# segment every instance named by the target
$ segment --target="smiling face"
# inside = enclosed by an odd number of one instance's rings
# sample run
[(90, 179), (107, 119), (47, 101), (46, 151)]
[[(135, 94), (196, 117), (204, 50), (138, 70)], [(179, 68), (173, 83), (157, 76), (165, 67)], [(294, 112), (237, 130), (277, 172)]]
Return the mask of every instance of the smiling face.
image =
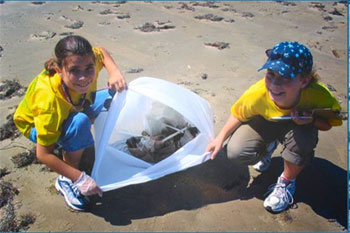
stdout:
[(63, 66), (58, 72), (64, 83), (68, 88), (74, 91), (82, 94), (86, 93), (89, 89), (94, 80), (95, 76), (95, 64), (94, 57), (88, 54), (86, 55), (72, 55), (64, 59)]
[(283, 109), (290, 109), (298, 104), (300, 98), (301, 90), (307, 86), (311, 79), (310, 77), (301, 78), (301, 75), (297, 75), (294, 79), (284, 78), (276, 72), (272, 70), (268, 69), (265, 78), (265, 85), (270, 97), (274, 102), (277, 106)]

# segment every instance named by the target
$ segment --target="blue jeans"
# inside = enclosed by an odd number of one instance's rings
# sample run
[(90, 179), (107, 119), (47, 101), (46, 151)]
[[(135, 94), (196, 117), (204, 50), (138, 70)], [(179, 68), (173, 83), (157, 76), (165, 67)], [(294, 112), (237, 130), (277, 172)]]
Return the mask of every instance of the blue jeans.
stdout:
[[(64, 151), (70, 152), (80, 150), (92, 146), (94, 143), (93, 137), (91, 131), (91, 122), (90, 118), (96, 118), (100, 112), (104, 109), (105, 111), (104, 105), (105, 101), (109, 98), (111, 98), (107, 90), (102, 90), (96, 92), (95, 102), (82, 112), (75, 112), (71, 113), (68, 117), (63, 123), (63, 128), (61, 134), (57, 143), (62, 147)], [(37, 142), (37, 132), (35, 127), (32, 127), (30, 134), (29, 139), (35, 143)]]

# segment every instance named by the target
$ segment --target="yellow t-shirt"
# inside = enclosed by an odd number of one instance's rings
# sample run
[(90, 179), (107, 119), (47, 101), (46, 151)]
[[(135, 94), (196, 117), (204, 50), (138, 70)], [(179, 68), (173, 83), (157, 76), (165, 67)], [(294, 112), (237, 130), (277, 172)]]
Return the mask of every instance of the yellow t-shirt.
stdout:
[[(62, 79), (57, 73), (50, 77), (45, 68), (30, 84), (27, 89), (25, 96), (18, 106), (14, 115), (14, 122), (21, 133), (28, 137), (33, 126), (35, 126), (37, 133), (37, 142), (41, 145), (46, 146), (51, 145), (57, 142), (61, 134), (63, 121), (66, 120), (71, 112), (75, 111), (73, 107), (66, 99), (61, 85)], [(98, 74), (104, 66), (104, 57), (100, 49), (94, 47), (93, 51), (95, 58), (95, 64), (96, 76), (86, 95), (86, 101), (93, 103), (94, 99), (91, 99), (91, 93), (97, 90), (97, 80)], [(73, 102), (74, 103), (78, 103), (82, 95), (73, 91), (69, 90), (69, 94)]]
[[(247, 90), (243, 94), (231, 107), (231, 114), (239, 120), (243, 122), (247, 121), (254, 116), (259, 115), (268, 120), (272, 117), (291, 115), (291, 109), (281, 109), (271, 99), (266, 88), (264, 78), (254, 84)], [(309, 109), (311, 110), (317, 108), (330, 108), (333, 110), (342, 110), (340, 105), (334, 96), (324, 84), (316, 81), (312, 81), (307, 88), (302, 89), (300, 100), (295, 109)], [(329, 119), (329, 123), (333, 126), (338, 126), (342, 124), (342, 120), (338, 119)]]

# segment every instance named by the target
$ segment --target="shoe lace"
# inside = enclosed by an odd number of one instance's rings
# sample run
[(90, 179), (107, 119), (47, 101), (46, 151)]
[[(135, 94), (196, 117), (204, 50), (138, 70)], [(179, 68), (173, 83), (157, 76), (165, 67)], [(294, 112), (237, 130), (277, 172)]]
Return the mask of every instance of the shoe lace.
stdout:
[(287, 185), (283, 183), (275, 183), (277, 184), (273, 184), (268, 187), (268, 191), (263, 195), (266, 196), (273, 192), (275, 193), (273, 194), (279, 198), (282, 198), (283, 201), (288, 203), (289, 205), (293, 204), (294, 200), (293, 201), (293, 196), (287, 188)]
[(74, 193), (76, 197), (80, 197), (81, 195), (81, 194), (77, 186), (75, 185), (71, 185), (72, 190)]

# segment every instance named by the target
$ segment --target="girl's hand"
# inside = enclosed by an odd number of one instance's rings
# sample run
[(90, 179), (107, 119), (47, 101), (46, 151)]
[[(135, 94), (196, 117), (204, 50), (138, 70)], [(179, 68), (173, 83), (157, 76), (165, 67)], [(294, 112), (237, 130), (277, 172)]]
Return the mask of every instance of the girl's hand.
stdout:
[(108, 87), (113, 89), (114, 90), (118, 92), (120, 92), (126, 89), (127, 89), (127, 85), (124, 76), (119, 72), (115, 72), (111, 74), (110, 75), (108, 82)]
[(223, 141), (218, 139), (219, 138), (215, 138), (206, 148), (206, 152), (211, 152), (211, 160), (213, 160), (215, 158), (222, 147), (223, 143)]
[(74, 183), (74, 185), (78, 188), (82, 195), (88, 196), (91, 195), (98, 194), (101, 198), (102, 196), (102, 191), (98, 186), (94, 180), (88, 175), (84, 172), (82, 172), (79, 178)]
[(312, 123), (313, 121), (312, 113), (310, 112), (302, 112), (302, 115), (299, 115), (299, 112), (297, 110), (293, 110), (291, 113), (292, 118), (294, 122), (298, 125), (304, 125)]

